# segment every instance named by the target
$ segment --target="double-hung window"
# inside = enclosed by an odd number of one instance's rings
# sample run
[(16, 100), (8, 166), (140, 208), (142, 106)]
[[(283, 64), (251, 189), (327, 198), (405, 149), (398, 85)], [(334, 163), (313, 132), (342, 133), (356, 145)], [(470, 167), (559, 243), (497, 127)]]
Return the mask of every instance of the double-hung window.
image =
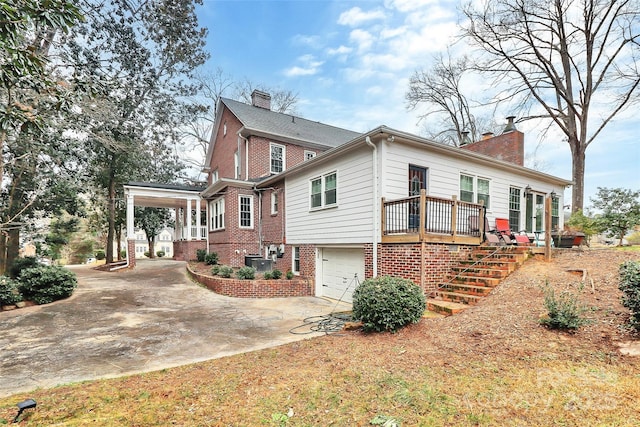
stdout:
[(270, 146), (270, 172), (275, 174), (276, 173), (282, 173), (285, 169), (285, 146), (279, 144), (271, 143)]
[(559, 226), (559, 197), (555, 196), (551, 196), (551, 226), (552, 230), (558, 230)]
[(509, 222), (510, 226), (513, 231), (517, 231), (521, 230), (520, 226), (521, 210), (521, 192), (520, 188), (510, 187), (509, 192)]
[(292, 272), (295, 274), (299, 274), (300, 270), (300, 247), (296, 246), (293, 249), (292, 268)]
[(278, 212), (278, 201), (279, 203), (278, 197), (278, 193), (274, 191), (274, 192), (271, 193), (271, 213), (272, 215), (276, 215)]
[(240, 195), (238, 205), (239, 203), (239, 227), (244, 229), (248, 229), (253, 228), (253, 197), (245, 195)]
[(460, 200), (471, 203), (478, 203), (483, 202), (484, 206), (488, 209), (490, 208), (490, 180), (465, 174), (460, 174)]
[(310, 185), (311, 185), (310, 196), (310, 206), (312, 209), (316, 208), (329, 207), (337, 205), (337, 172), (332, 172), (312, 179)]
[(225, 211), (225, 207), (224, 198), (220, 198), (211, 202), (210, 201), (210, 206), (211, 220), (210, 227), (212, 231), (221, 230), (225, 227), (224, 223)]

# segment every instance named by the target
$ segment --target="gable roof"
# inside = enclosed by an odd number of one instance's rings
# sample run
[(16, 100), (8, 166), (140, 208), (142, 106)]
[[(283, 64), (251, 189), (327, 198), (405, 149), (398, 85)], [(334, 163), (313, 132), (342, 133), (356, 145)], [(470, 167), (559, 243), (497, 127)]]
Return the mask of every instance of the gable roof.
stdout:
[(233, 113), (244, 126), (243, 136), (255, 135), (275, 138), (284, 142), (290, 142), (302, 145), (327, 149), (339, 146), (359, 136), (361, 133), (310, 120), (284, 113), (280, 113), (226, 98), (221, 98), (221, 103)]

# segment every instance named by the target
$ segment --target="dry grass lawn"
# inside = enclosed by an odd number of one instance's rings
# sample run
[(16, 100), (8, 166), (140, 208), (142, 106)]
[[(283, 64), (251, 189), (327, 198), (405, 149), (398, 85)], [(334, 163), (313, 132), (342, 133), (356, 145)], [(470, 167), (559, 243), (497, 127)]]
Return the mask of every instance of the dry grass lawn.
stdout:
[[(16, 402), (31, 396), (38, 402), (38, 409), (27, 414), (19, 425), (40, 426), (353, 426), (379, 425), (428, 426), (476, 425), (543, 426), (640, 426), (640, 358), (621, 354), (620, 345), (639, 340), (625, 326), (629, 312), (619, 304), (618, 267), (625, 260), (640, 260), (640, 251), (592, 250), (581, 252), (564, 252), (549, 263), (533, 258), (503, 282), (486, 300), (462, 313), (448, 318), (425, 318), (395, 334), (365, 334), (358, 330), (307, 340), (275, 348), (147, 374), (68, 385), (0, 399), (0, 424), (10, 422), (16, 412)], [(557, 292), (572, 291), (588, 309), (585, 315), (591, 322), (573, 334), (548, 330), (538, 324), (544, 312), (542, 287), (547, 281)], [(566, 270), (587, 269), (587, 282), (581, 285), (582, 277)]]

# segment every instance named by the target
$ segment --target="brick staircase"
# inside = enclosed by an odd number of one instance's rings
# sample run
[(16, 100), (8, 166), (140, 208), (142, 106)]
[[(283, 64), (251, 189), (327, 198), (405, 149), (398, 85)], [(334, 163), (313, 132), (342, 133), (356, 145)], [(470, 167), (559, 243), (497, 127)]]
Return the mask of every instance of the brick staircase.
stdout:
[(437, 288), (427, 300), (427, 310), (446, 315), (451, 315), (459, 312), (479, 302), (483, 298), (506, 277), (517, 268), (525, 262), (530, 248), (513, 246), (482, 246), (473, 250), (468, 259), (461, 262), (453, 268), (446, 281)]

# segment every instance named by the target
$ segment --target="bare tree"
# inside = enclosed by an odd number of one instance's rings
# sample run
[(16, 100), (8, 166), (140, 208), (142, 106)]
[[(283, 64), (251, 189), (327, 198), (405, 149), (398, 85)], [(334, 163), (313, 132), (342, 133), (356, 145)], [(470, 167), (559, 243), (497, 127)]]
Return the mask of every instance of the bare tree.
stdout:
[(247, 103), (251, 104), (251, 94), (256, 89), (270, 94), (271, 98), (271, 110), (280, 113), (297, 114), (296, 105), (298, 101), (298, 94), (288, 90), (283, 90), (276, 88), (271, 88), (261, 84), (256, 84), (247, 78), (235, 84), (235, 99)]
[(471, 103), (464, 94), (461, 85), (461, 81), (468, 68), (468, 60), (466, 56), (453, 60), (449, 54), (435, 57), (436, 62), (432, 68), (426, 71), (424, 69), (416, 70), (409, 80), (409, 89), (405, 96), (410, 109), (415, 109), (421, 104), (427, 104), (435, 108), (430, 109), (420, 116), (420, 121), (434, 115), (442, 118), (443, 129), (431, 135), (433, 139), (452, 145), (457, 146), (462, 143), (465, 136), (469, 137), (472, 142), (480, 139), (480, 132), (478, 128), (476, 119), (471, 110)]
[(572, 211), (581, 210), (584, 204), (585, 151), (609, 122), (625, 108), (638, 101), (640, 41), (640, 4), (637, 0), (493, 0), (484, 2), (482, 10), (469, 5), (463, 9), (468, 21), (465, 31), (466, 36), (487, 55), (477, 65), (480, 71), (493, 74), (496, 80), (510, 85), (509, 99), (520, 103), (521, 107), (541, 106), (543, 111), (527, 118), (548, 118), (563, 132), (571, 149), (573, 186)]

